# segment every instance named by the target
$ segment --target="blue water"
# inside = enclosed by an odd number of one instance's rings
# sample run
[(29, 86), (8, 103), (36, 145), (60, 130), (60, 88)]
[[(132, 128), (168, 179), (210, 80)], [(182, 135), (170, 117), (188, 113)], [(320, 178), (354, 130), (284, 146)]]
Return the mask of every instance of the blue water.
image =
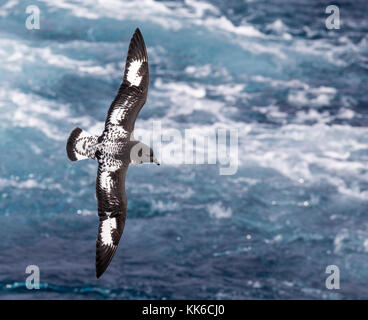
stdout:
[[(327, 1), (289, 0), (219, 1), (155, 1), (151, 0), (117, 1), (7, 1), (1, 0), (0, 12), (0, 298), (5, 299), (182, 299), (281, 299), (343, 299), (368, 298), (368, 34), (368, 6), (366, 0), (340, 1), (341, 29), (328, 31), (325, 26)], [(146, 165), (129, 168), (127, 178), (128, 217), (124, 234), (114, 259), (102, 279), (96, 280), (94, 266), (97, 225), (95, 190), (96, 164), (91, 160), (71, 164), (66, 157), (65, 144), (69, 132), (77, 125), (95, 134), (102, 128), (106, 113), (120, 83), (129, 40), (136, 27), (141, 28), (148, 50), (151, 77), (148, 101), (137, 119), (136, 128), (145, 131), (155, 119), (161, 121), (163, 130), (192, 128), (202, 133), (218, 128), (239, 130), (239, 167), (235, 175), (219, 175), (219, 165)], [(40, 267), (41, 290), (27, 290), (25, 269), (29, 264)], [(37, 5), (41, 11), (39, 31), (25, 29), (27, 5)], [(339, 266), (341, 282), (339, 290), (327, 290), (325, 285), (327, 265)]]

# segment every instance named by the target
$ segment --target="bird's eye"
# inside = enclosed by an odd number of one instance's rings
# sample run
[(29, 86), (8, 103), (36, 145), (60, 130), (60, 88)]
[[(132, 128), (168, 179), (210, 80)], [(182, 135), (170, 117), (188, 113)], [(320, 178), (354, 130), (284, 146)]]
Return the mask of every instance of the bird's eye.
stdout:
[(143, 150), (141, 148), (138, 152), (138, 156), (141, 157), (142, 157)]

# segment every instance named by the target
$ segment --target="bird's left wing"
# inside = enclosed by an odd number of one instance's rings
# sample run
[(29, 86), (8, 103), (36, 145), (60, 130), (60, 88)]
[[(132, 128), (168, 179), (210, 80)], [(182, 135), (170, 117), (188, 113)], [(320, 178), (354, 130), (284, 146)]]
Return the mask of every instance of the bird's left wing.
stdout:
[(128, 166), (124, 166), (116, 171), (105, 171), (101, 165), (99, 165), (98, 170), (96, 184), (96, 193), (98, 205), (99, 224), (96, 245), (96, 275), (98, 279), (101, 276), (107, 268), (111, 261), (114, 255), (125, 226), (127, 203), (125, 189), (125, 178)]
[(149, 81), (149, 73), (147, 52), (143, 37), (139, 29), (137, 28), (131, 40), (126, 61), (125, 71), (123, 81), (116, 96), (109, 109), (105, 125), (105, 129), (111, 126), (122, 126), (124, 130), (130, 133), (134, 130), (134, 126), (137, 115), (145, 103), (147, 96)]

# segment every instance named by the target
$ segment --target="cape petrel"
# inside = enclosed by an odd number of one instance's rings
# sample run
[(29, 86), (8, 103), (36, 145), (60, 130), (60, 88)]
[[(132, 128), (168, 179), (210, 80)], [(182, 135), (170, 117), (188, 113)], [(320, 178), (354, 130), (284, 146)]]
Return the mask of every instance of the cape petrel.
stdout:
[(66, 147), (68, 157), (72, 162), (90, 158), (98, 161), (98, 167), (96, 183), (96, 192), (98, 207), (99, 224), (96, 245), (96, 277), (99, 278), (107, 268), (113, 257), (124, 229), (126, 217), (127, 203), (125, 188), (125, 177), (129, 164), (138, 164), (148, 162), (153, 162), (159, 165), (151, 148), (141, 142), (134, 139), (133, 132), (135, 121), (141, 109), (146, 101), (149, 82), (149, 70), (147, 53), (143, 37), (139, 29), (137, 28), (130, 42), (123, 81), (108, 111), (103, 133), (99, 136), (91, 135), (79, 128), (75, 128), (69, 136)]

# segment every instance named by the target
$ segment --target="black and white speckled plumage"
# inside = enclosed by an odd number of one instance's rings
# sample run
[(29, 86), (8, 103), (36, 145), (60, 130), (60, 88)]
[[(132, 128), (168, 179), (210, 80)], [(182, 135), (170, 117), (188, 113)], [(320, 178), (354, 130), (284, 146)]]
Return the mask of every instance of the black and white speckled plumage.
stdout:
[[(129, 45), (123, 81), (115, 98), (109, 108), (103, 133), (99, 137), (90, 135), (78, 128), (73, 130), (67, 142), (67, 153), (70, 160), (75, 161), (90, 158), (97, 160), (99, 164), (97, 173), (96, 186), (96, 193), (98, 205), (99, 226), (96, 247), (96, 273), (97, 279), (102, 275), (110, 263), (113, 257), (124, 229), (127, 206), (127, 201), (125, 191), (125, 176), (130, 163), (157, 162), (154, 158), (152, 149), (131, 137), (136, 119), (147, 98), (149, 79), (148, 59), (145, 44), (141, 32), (137, 28)], [(143, 152), (148, 152), (148, 158), (142, 160), (132, 157), (131, 152), (135, 146), (139, 147), (140, 156)], [(150, 150), (143, 151), (146, 147)]]
[(95, 159), (96, 145), (98, 138), (97, 136), (93, 136), (87, 133), (79, 128), (75, 128), (71, 133), (68, 139), (66, 148), (68, 157), (71, 161), (76, 161), (85, 159), (90, 158)]

